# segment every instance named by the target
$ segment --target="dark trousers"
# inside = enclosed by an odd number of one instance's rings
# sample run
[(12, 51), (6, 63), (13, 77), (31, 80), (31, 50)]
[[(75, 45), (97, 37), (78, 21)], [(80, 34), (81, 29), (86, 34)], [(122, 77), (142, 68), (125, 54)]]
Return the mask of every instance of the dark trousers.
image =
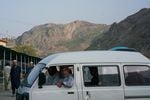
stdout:
[(15, 94), (16, 88), (12, 86), (12, 94)]
[(19, 84), (12, 81), (11, 80), (11, 84), (12, 94), (15, 94), (17, 88), (18, 89), (19, 88)]

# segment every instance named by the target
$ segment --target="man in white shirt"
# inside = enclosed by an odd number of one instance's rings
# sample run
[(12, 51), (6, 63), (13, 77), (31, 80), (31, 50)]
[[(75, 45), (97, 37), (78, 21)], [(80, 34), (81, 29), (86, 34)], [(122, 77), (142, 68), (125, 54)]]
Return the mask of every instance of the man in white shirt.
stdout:
[(4, 77), (5, 81), (4, 79), (5, 85), (5, 90), (9, 90), (11, 88), (9, 87), (8, 86), (10, 82), (10, 72), (11, 68), (9, 64), (10, 63), (6, 63), (6, 66), (4, 68)]

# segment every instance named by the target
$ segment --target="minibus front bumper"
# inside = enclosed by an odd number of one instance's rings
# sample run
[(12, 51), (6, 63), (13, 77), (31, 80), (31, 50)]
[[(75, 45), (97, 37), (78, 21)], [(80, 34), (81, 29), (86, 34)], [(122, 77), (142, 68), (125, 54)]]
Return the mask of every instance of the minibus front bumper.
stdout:
[(22, 94), (16, 93), (16, 100), (29, 100), (29, 93), (24, 93)]

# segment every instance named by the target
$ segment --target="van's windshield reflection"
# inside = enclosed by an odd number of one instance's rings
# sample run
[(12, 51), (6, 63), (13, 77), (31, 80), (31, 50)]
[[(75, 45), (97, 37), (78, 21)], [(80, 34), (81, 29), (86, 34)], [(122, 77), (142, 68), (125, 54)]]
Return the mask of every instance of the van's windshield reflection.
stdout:
[(37, 64), (29, 74), (29, 75), (26, 76), (22, 83), (23, 86), (31, 87), (34, 82), (37, 78), (40, 72), (45, 66), (46, 65), (42, 63), (38, 63), (40, 64)]

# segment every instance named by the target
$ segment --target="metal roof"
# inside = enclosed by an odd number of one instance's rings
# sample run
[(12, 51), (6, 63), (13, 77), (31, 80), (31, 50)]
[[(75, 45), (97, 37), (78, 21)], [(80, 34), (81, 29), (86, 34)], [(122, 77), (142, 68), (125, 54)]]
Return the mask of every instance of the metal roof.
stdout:
[[(17, 60), (20, 61), (21, 61), (21, 57), (23, 58), (23, 57), (30, 59), (37, 59), (39, 61), (42, 59), (40, 58), (28, 55), (23, 53), (17, 52), (9, 48), (3, 47), (5, 46), (0, 46), (0, 56), (1, 54), (0, 59), (4, 59), (5, 57), (5, 60), (11, 60), (9, 59), (13, 60), (11, 59), (16, 59), (17, 56)], [(4, 54), (5, 52), (5, 56), (4, 58)], [(23, 60), (25, 59), (22, 59), (22, 61)], [(27, 60), (26, 59), (26, 61), (27, 61)]]
[(119, 63), (124, 62), (137, 62), (150, 63), (150, 60), (144, 56), (140, 53), (138, 52), (116, 51), (80, 51), (78, 52), (70, 52), (54, 54), (47, 57), (40, 61), (40, 63), (51, 64), (64, 64), (68, 63), (66, 64), (82, 63), (94, 63), (98, 62), (96, 63), (105, 62), (121, 62)]

